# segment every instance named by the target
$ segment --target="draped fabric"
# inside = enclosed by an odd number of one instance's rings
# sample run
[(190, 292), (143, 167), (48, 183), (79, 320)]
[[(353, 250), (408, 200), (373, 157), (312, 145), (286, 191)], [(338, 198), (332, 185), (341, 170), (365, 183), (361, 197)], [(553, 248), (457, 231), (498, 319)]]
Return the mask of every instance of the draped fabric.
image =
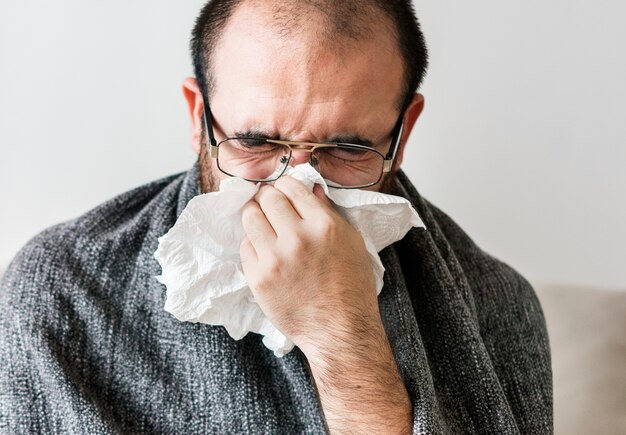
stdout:
[[(152, 255), (158, 246), (157, 238), (167, 232), (190, 199), (199, 193), (197, 165), (188, 172), (142, 186), (115, 198), (76, 219), (48, 229), (26, 244), (11, 264), (0, 286), (0, 433), (325, 433), (324, 419), (304, 356), (297, 348), (281, 359), (274, 356), (254, 333), (234, 342), (222, 327), (181, 322), (163, 310), (166, 289), (154, 278), (161, 272)], [(379, 253), (387, 271), (379, 302), (383, 322), (414, 409), (414, 434), (443, 433), (527, 434), (552, 433), (552, 386), (549, 345), (542, 309), (531, 286), (512, 268), (483, 252), (451, 219), (420, 195), (403, 173), (398, 174), (395, 193), (411, 200), (427, 228), (411, 230), (404, 239)]]

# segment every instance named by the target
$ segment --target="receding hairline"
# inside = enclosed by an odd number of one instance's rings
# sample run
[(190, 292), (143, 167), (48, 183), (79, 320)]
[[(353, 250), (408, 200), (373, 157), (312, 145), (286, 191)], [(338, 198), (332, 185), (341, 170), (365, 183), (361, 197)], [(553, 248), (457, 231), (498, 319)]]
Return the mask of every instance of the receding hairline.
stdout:
[[(314, 37), (319, 50), (329, 50), (338, 54), (355, 48), (364, 42), (371, 42), (373, 38), (390, 42), (393, 50), (397, 51), (398, 56), (403, 57), (398, 38), (398, 30), (392, 18), (373, 0), (365, 0), (356, 5), (352, 2), (339, 2), (332, 0), (311, 0), (304, 2), (296, 0), (284, 0), (280, 2), (268, 2), (260, 0), (236, 0), (233, 8), (206, 52), (207, 66), (205, 73), (207, 98), (211, 98), (215, 93), (216, 80), (213, 60), (216, 52), (220, 47), (225, 36), (239, 17), (254, 7), (259, 13), (259, 22), (271, 25), (267, 33), (289, 42), (298, 37)], [(404, 85), (398, 98), (398, 106), (400, 109), (404, 102), (406, 91)], [(407, 65), (403, 61), (403, 83), (407, 82)], [(332, 5), (325, 9), (324, 5)]]

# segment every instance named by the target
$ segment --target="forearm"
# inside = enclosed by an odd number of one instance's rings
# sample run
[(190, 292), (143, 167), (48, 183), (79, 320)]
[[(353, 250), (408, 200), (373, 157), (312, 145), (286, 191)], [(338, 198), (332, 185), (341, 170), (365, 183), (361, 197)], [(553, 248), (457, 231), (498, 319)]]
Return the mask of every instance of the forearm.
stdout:
[(412, 427), (412, 407), (398, 370), (380, 318), (375, 279), (369, 254), (362, 236), (336, 210), (319, 185), (311, 193), (303, 184), (290, 177), (282, 177), (272, 186), (263, 186), (242, 212), (242, 221), (247, 237), (241, 245), (242, 267), (257, 303), (271, 322), (297, 345), (308, 360), (329, 429), (332, 433), (408, 433)]
[(331, 433), (360, 433), (403, 434), (412, 432), (412, 406), (397, 367), (384, 330), (381, 325), (376, 331), (370, 331), (363, 337), (352, 337), (349, 343), (334, 349), (332, 343), (323, 348), (318, 348), (310, 352), (309, 362), (328, 427)]

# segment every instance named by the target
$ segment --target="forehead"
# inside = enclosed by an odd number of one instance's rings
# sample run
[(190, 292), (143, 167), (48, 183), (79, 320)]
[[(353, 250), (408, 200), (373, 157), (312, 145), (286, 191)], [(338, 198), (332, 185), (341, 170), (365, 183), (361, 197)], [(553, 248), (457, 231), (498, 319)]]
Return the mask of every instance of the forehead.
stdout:
[(392, 126), (398, 115), (398, 104), (403, 86), (403, 63), (394, 38), (385, 26), (374, 28), (364, 37), (355, 39), (337, 36), (337, 40), (319, 35), (328, 34), (313, 14), (302, 29), (293, 30), (287, 35), (276, 26), (270, 13), (245, 3), (234, 14), (225, 28), (212, 57), (212, 70), (215, 86), (210, 104), (215, 117), (224, 128), (253, 128), (271, 130), (283, 136), (306, 136), (312, 140), (334, 133), (383, 134)]

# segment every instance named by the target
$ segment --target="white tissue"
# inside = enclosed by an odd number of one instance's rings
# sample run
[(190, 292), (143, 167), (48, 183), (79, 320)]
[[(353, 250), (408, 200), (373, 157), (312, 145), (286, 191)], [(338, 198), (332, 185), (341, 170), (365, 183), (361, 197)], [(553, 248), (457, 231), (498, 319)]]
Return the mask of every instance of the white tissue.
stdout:
[[(258, 191), (259, 185), (237, 178), (229, 178), (220, 182), (220, 191), (197, 196), (190, 201), (172, 228), (163, 236), (159, 238), (159, 245), (154, 255), (162, 267), (162, 275), (156, 278), (168, 288), (165, 309), (179, 320), (224, 326), (233, 339), (240, 340), (250, 331), (264, 335), (263, 343), (279, 357), (289, 352), (294, 344), (271, 324), (261, 310), (247, 284), (240, 262), (239, 248), (245, 234), (241, 221), (241, 209)], [(335, 203), (337, 211), (362, 235), (371, 260), (376, 282), (376, 290), (378, 295), (383, 287), (384, 268), (378, 255), (379, 251), (404, 237), (411, 227), (424, 227), (423, 223), (409, 202), (403, 198), (371, 191), (351, 189), (329, 189), (321, 175), (308, 163), (288, 168), (286, 173), (302, 182), (312, 191), (315, 184), (320, 184), (330, 199)]]

